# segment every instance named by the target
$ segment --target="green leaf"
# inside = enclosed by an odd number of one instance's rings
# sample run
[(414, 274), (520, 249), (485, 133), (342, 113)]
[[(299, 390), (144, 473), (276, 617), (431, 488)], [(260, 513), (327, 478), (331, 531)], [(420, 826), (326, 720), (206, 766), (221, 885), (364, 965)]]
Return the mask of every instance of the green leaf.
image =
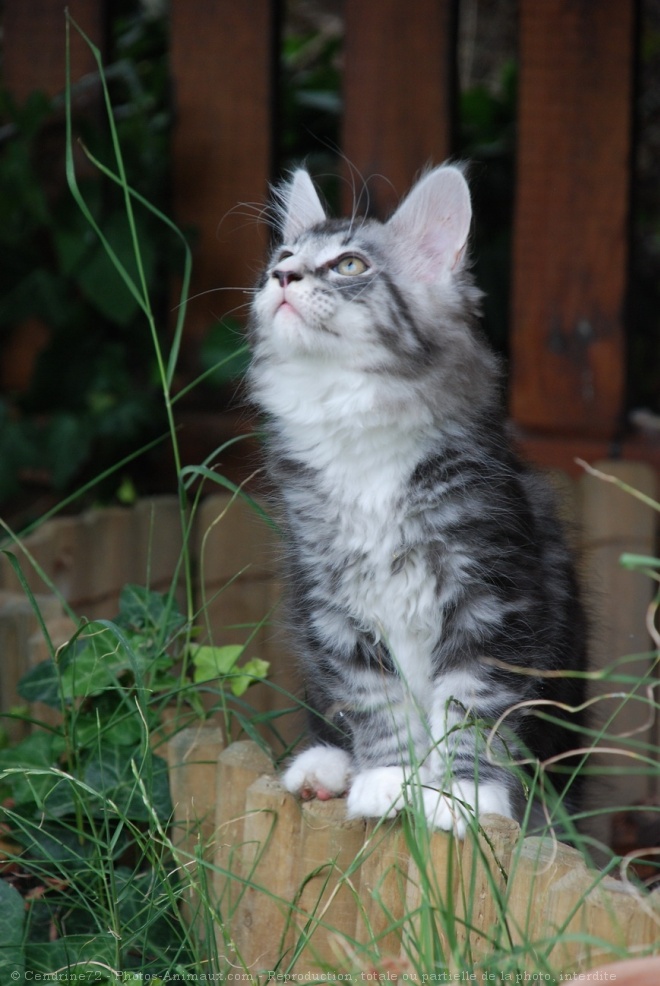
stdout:
[(227, 645), (220, 647), (205, 645), (191, 645), (190, 651), (193, 665), (195, 669), (194, 674), (194, 682), (198, 683), (217, 678), (224, 677), (232, 673), (235, 665), (244, 650), (244, 645)]
[[(84, 782), (98, 792), (98, 801), (94, 811), (107, 812), (109, 800), (116, 806), (121, 816), (140, 822), (147, 822), (153, 820), (148, 805), (163, 822), (168, 820), (172, 810), (167, 764), (163, 759), (139, 748), (134, 749), (132, 758), (125, 747), (103, 746), (99, 755), (90, 760), (85, 770)], [(144, 785), (147, 802), (133, 770), (131, 760), (137, 764)]]
[(190, 652), (194, 670), (193, 681), (199, 683), (215, 679), (226, 679), (233, 694), (238, 697), (243, 694), (252, 683), (265, 677), (269, 669), (269, 662), (256, 658), (250, 660), (242, 666), (237, 666), (237, 662), (244, 650), (243, 645), (227, 645), (220, 647), (205, 645), (191, 645)]
[[(127, 326), (136, 315), (140, 306), (135, 296), (130, 292), (109, 256), (106, 243), (99, 243), (90, 253), (89, 258), (79, 269), (77, 278), (80, 289), (91, 305), (112, 323)], [(103, 233), (118, 262), (134, 283), (138, 281), (133, 237), (125, 216), (118, 212), (110, 215), (103, 221)], [(139, 230), (140, 252), (147, 282), (152, 280), (156, 259), (155, 247), (145, 230)]]
[(235, 696), (239, 697), (253, 684), (264, 679), (268, 672), (270, 665), (267, 661), (257, 658), (253, 658), (240, 668), (241, 674), (232, 677), (229, 683), (232, 692)]
[[(26, 956), (31, 972), (42, 974), (46, 982), (74, 982), (85, 983), (116, 981), (114, 977), (107, 979), (105, 975), (101, 978), (104, 964), (111, 969), (116, 959), (116, 940), (110, 932), (104, 932), (96, 935), (82, 934), (68, 934), (54, 942), (30, 943), (26, 946)], [(55, 979), (52, 969), (62, 970)]]
[(137, 747), (141, 742), (144, 732), (144, 727), (140, 717), (136, 712), (132, 714), (121, 714), (108, 721), (107, 717), (102, 718), (95, 713), (78, 716), (75, 721), (75, 731), (73, 739), (77, 748), (88, 750), (98, 748), (100, 743), (122, 747)]
[(24, 675), (20, 681), (17, 689), (20, 696), (29, 702), (41, 702), (51, 707), (60, 709), (62, 702), (59, 682), (60, 672), (54, 661), (50, 659), (38, 664)]
[(175, 600), (160, 593), (154, 592), (140, 585), (128, 584), (121, 590), (119, 605), (119, 614), (117, 622), (121, 627), (140, 629), (150, 628), (159, 630), (163, 639), (167, 639), (185, 623), (185, 619), (179, 610)]
[[(35, 805), (35, 813), (40, 812), (46, 802), (63, 783), (63, 779), (60, 774), (50, 772), (64, 749), (64, 740), (59, 734), (40, 731), (32, 734), (15, 746), (0, 750), (0, 771), (5, 772), (1, 780), (11, 788), (13, 798), (17, 806)], [(55, 797), (59, 805), (61, 799), (61, 793)]]
[(0, 948), (0, 982), (22, 981), (25, 968), (23, 945), (23, 932), (26, 914), (25, 903), (19, 892), (12, 886), (5, 881), (0, 879), (0, 940), (2, 944)]
[(80, 637), (78, 643), (79, 649), (71, 659), (61, 675), (61, 688), (65, 699), (82, 698), (98, 695), (110, 688), (115, 687), (119, 676), (131, 669), (131, 662), (125, 647), (116, 634), (107, 628), (95, 628), (92, 624), (93, 629)]

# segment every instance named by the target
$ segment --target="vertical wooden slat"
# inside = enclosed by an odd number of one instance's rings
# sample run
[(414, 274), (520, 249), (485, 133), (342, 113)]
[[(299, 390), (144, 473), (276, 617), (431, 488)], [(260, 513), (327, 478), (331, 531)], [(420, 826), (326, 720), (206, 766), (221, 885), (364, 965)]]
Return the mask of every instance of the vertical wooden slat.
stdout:
[(246, 793), (243, 835), (247, 865), (244, 874), (249, 882), (237, 907), (232, 927), (232, 938), (243, 961), (248, 968), (275, 968), (282, 954), (292, 949), (294, 936), (292, 916), (299, 887), (297, 882), (298, 858), (294, 848), (300, 845), (301, 811), (300, 805), (283, 787), (277, 777), (264, 775), (252, 783)]
[[(652, 556), (657, 542), (657, 515), (650, 507), (611, 483), (587, 474), (580, 482), (580, 522), (583, 545), (583, 566), (592, 631), (589, 670), (606, 674), (608, 669), (614, 669), (615, 677), (589, 682), (589, 695), (601, 699), (590, 715), (592, 724), (606, 729), (597, 746), (607, 748), (594, 759), (602, 768), (617, 772), (614, 776), (588, 778), (585, 802), (596, 804), (602, 809), (612, 808), (627, 809), (657, 797), (657, 783), (652, 771), (635, 770), (637, 756), (653, 756), (655, 714), (649, 691), (656, 679), (650, 639), (646, 627), (646, 613), (654, 592), (654, 582), (642, 573), (626, 570), (618, 563), (622, 552)], [(641, 463), (627, 463), (609, 460), (597, 463), (599, 471), (615, 478), (651, 498), (657, 496), (657, 478), (653, 469)], [(589, 833), (612, 845), (611, 817), (602, 813), (589, 822)], [(616, 661), (630, 655), (638, 655), (616, 667)]]
[(183, 352), (184, 364), (194, 361), (194, 347), (211, 324), (229, 312), (242, 313), (246, 298), (243, 288), (251, 287), (264, 250), (267, 235), (264, 225), (257, 222), (257, 211), (240, 203), (265, 203), (271, 163), (272, 71), (277, 5), (267, 0), (195, 0), (173, 0), (171, 7), (171, 56), (176, 114), (173, 148), (174, 200), (177, 223), (197, 229), (194, 275), (186, 325), (187, 348)]
[(515, 422), (528, 428), (611, 438), (616, 430), (622, 409), (625, 368), (622, 314), (626, 277), (628, 193), (632, 100), (634, 4), (632, 0), (574, 0), (520, 0), (520, 82), (513, 297), (511, 406)]
[(325, 802), (315, 801), (304, 803), (302, 809), (300, 846), (297, 857), (297, 874), (293, 882), (302, 888), (299, 902), (300, 912), (295, 915), (296, 928), (307, 941), (295, 964), (295, 973), (299, 977), (311, 970), (315, 972), (341, 961), (343, 942), (350, 942), (355, 930), (358, 910), (358, 902), (353, 880), (357, 881), (359, 871), (354, 862), (364, 843), (365, 823), (363, 819), (347, 819), (344, 801), (338, 799)]
[[(71, 16), (93, 43), (102, 48), (104, 21), (104, 0), (70, 0), (66, 3), (55, 3), (51, 0), (5, 0), (3, 7), (3, 71), (5, 84), (20, 104), (33, 90), (41, 90), (51, 97), (65, 89), (65, 7), (68, 7)], [(71, 77), (73, 82), (85, 74), (94, 71), (96, 67), (91, 51), (76, 30), (71, 28)]]
[(213, 879), (216, 898), (219, 910), (217, 929), (218, 950), (222, 953), (225, 947), (225, 936), (229, 921), (235, 916), (236, 908), (244, 896), (246, 867), (248, 872), (254, 854), (251, 848), (244, 843), (243, 832), (245, 813), (246, 792), (252, 783), (262, 776), (274, 772), (271, 760), (264, 750), (251, 741), (240, 741), (232, 744), (219, 755), (217, 768), (214, 861), (215, 870)]
[[(361, 193), (360, 178), (369, 179), (369, 203), (362, 200), (360, 206), (379, 216), (387, 215), (425, 165), (441, 163), (451, 152), (454, 49), (454, 0), (417, 0), (413, 3), (402, 3), (398, 0), (359, 0), (345, 5), (345, 56), (344, 79), (345, 108), (343, 150), (351, 169), (357, 169), (356, 197)], [(344, 207), (349, 210), (354, 206), (350, 179), (346, 188)]]
[(210, 862), (214, 856), (215, 814), (217, 799), (216, 781), (218, 773), (217, 761), (224, 748), (223, 730), (210, 723), (203, 722), (181, 730), (169, 739), (165, 752), (167, 757), (173, 812), (172, 834), (184, 884), (182, 897), (183, 911), (186, 921), (195, 920), (201, 906), (199, 864), (202, 860)]

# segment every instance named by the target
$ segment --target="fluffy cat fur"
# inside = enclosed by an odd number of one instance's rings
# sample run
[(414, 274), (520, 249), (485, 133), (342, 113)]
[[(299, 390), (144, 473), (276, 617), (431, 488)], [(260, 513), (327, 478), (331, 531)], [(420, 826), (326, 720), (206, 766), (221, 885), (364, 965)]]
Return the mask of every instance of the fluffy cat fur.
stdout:
[(555, 674), (584, 668), (585, 633), (571, 562), (548, 490), (516, 457), (506, 436), (498, 363), (476, 328), (480, 297), (465, 262), (472, 202), (460, 169), (445, 165), (423, 175), (386, 224), (373, 219), (329, 219), (306, 170), (299, 170), (279, 190), (280, 236), (255, 294), (250, 330), (253, 359), (250, 375), (251, 393), (267, 417), (270, 473), (281, 498), (291, 627), (301, 662), (313, 744), (295, 758), (284, 774), (286, 788), (305, 797), (331, 798), (346, 793), (350, 816), (388, 816), (412, 802), (422, 807), (430, 825), (463, 833), (469, 817), (482, 811), (520, 817), (524, 790), (510, 761), (530, 757), (543, 761), (562, 756), (572, 746), (562, 707), (550, 708), (556, 723), (538, 720), (533, 711), (538, 701), (576, 706), (582, 699), (580, 680)]

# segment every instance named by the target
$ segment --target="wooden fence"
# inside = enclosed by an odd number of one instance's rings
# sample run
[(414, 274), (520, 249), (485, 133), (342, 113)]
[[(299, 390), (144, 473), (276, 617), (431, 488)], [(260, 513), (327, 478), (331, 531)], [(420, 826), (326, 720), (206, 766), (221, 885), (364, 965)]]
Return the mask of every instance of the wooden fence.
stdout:
[[(607, 458), (615, 441), (622, 457), (659, 464), (660, 441), (630, 427), (625, 410), (626, 353), (625, 310), (635, 55), (636, 0), (601, 0), (597, 3), (567, 3), (563, 0), (518, 0), (519, 85), (511, 308), (511, 413), (522, 443), (537, 462), (576, 473), (574, 458)], [(170, 0), (170, 63), (176, 122), (173, 135), (173, 206), (177, 222), (198, 228), (194, 278), (182, 362), (193, 368), (200, 339), (213, 320), (245, 302), (240, 289), (251, 285), (266, 243), (267, 230), (231, 214), (238, 202), (264, 203), (268, 182), (281, 166), (278, 126), (280, 4), (264, 0)], [(361, 175), (375, 177), (369, 187), (375, 213), (385, 213), (425, 165), (456, 155), (456, 24), (465, 6), (454, 0), (363, 0), (344, 4), (342, 154)], [(4, 79), (19, 101), (36, 87), (54, 95), (64, 84), (64, 3), (53, 0), (5, 0), (3, 7)], [(71, 14), (103, 52), (107, 22), (106, 0), (67, 0)], [(93, 57), (78, 35), (72, 36), (72, 78), (94, 71)], [(195, 442), (208, 424), (209, 452), (215, 447), (217, 420), (200, 412), (189, 437)], [(214, 289), (227, 289), (221, 306)]]
[(217, 949), (229, 968), (247, 968), (254, 983), (260, 982), (259, 970), (285, 970), (293, 981), (331, 968), (336, 973), (414, 980), (420, 968), (419, 943), (434, 930), (446, 955), (459, 973), (480, 965), (485, 974), (480, 981), (524, 981), (551, 981), (551, 973), (576, 973), (614, 959), (660, 951), (660, 891), (645, 895), (626, 881), (605, 877), (588, 868), (578, 851), (547, 838), (521, 837), (516, 823), (498, 816), (484, 816), (479, 836), (469, 833), (462, 842), (443, 832), (405, 832), (399, 820), (385, 824), (346, 819), (344, 800), (300, 803), (283, 789), (264, 750), (248, 740), (224, 748), (217, 728), (184, 729), (168, 744), (175, 816), (175, 839), (184, 860), (194, 859), (200, 840), (214, 869), (218, 915)]

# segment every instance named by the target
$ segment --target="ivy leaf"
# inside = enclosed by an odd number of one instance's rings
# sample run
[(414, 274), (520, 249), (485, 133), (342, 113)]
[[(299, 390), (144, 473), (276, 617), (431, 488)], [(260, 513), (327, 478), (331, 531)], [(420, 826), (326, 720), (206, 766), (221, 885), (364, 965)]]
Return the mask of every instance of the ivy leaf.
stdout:
[[(150, 807), (162, 821), (166, 821), (172, 812), (167, 764), (162, 758), (136, 748), (134, 759), (124, 747), (107, 746), (102, 748), (99, 755), (92, 758), (86, 766), (84, 777), (85, 783), (98, 792), (98, 812), (106, 812), (109, 800), (116, 806), (120, 816), (141, 822), (151, 822)], [(146, 804), (131, 763), (132, 758), (140, 767), (140, 773), (143, 778), (148, 805)]]
[(196, 684), (213, 679), (225, 677), (232, 674), (235, 666), (244, 649), (243, 645), (228, 645), (217, 647), (206, 645), (192, 645), (190, 649), (193, 663), (195, 670), (193, 679)]
[(196, 684), (217, 678), (226, 679), (233, 694), (239, 698), (251, 684), (265, 677), (269, 669), (269, 662), (254, 657), (241, 667), (237, 663), (244, 650), (243, 645), (227, 645), (220, 647), (204, 645), (192, 645), (191, 650), (192, 661), (195, 668), (193, 679)]
[(55, 733), (35, 732), (15, 746), (0, 751), (0, 771), (7, 771), (2, 781), (9, 786), (16, 804), (21, 806), (34, 805), (35, 813), (43, 811), (47, 800), (50, 806), (61, 803), (64, 786), (62, 775), (51, 771), (53, 766), (57, 761), (64, 747), (63, 737)]
[(42, 979), (48, 982), (60, 981), (53, 977), (52, 969), (63, 969), (64, 981), (72, 982), (75, 974), (76, 981), (84, 983), (107, 982), (106, 977), (98, 978), (100, 969), (104, 963), (109, 969), (116, 960), (116, 940), (108, 931), (95, 934), (68, 934), (59, 940), (50, 942), (28, 942), (26, 948), (28, 961), (35, 980)]
[(51, 658), (36, 665), (22, 677), (17, 687), (19, 695), (28, 702), (41, 702), (54, 708), (60, 708), (62, 703), (59, 682), (60, 673), (55, 663)]
[(253, 658), (240, 668), (241, 674), (232, 677), (229, 683), (231, 690), (235, 696), (240, 697), (253, 684), (264, 679), (268, 672), (270, 666), (269, 662), (258, 658)]
[(23, 980), (24, 968), (23, 931), (26, 915), (25, 903), (19, 892), (12, 886), (4, 880), (0, 880), (0, 941), (3, 945), (0, 949), (0, 982)]
[(61, 675), (61, 689), (65, 698), (86, 697), (98, 695), (115, 686), (119, 676), (131, 668), (131, 662), (125, 647), (118, 637), (111, 629), (92, 624), (89, 629), (78, 640), (79, 651), (74, 655)]
[(150, 590), (140, 585), (128, 584), (121, 590), (117, 623), (122, 627), (134, 629), (139, 629), (158, 628), (164, 640), (184, 624), (185, 620), (174, 600), (161, 594)]

